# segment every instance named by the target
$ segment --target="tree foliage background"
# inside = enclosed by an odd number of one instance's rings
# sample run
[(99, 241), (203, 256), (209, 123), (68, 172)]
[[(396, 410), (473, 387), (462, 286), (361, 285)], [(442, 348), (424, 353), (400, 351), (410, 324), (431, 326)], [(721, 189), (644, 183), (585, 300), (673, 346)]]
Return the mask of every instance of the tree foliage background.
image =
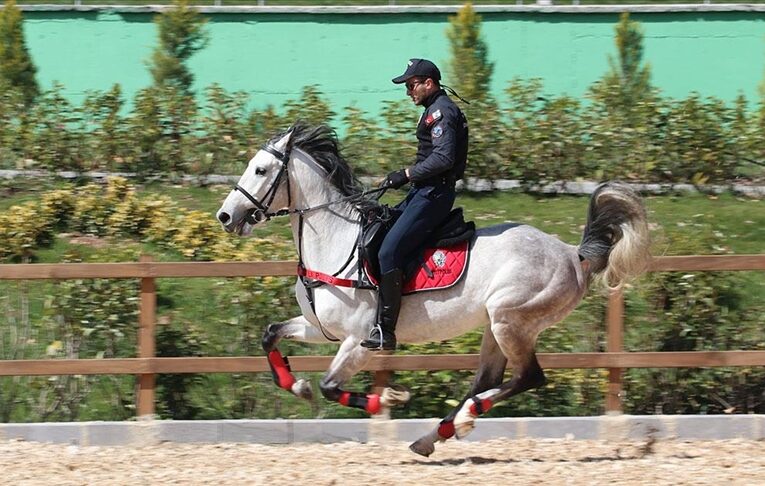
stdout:
[(0, 12), (0, 89), (15, 89), (20, 92), (26, 105), (31, 104), (39, 92), (39, 88), (35, 77), (36, 69), (26, 46), (23, 31), (22, 13), (16, 4), (15, 0), (6, 0), (3, 8)]

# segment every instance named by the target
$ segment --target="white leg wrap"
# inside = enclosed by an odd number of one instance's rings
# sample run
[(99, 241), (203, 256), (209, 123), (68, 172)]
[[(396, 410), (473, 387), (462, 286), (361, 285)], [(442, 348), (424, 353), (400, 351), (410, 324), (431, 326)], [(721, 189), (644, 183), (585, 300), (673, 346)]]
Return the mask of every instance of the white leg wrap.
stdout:
[(294, 395), (298, 397), (310, 400), (313, 396), (311, 385), (307, 380), (300, 378), (292, 385), (291, 390)]
[[(467, 436), (474, 429), (477, 416), (472, 413), (471, 408), (473, 401), (472, 399), (468, 399), (460, 409), (454, 419), (455, 435), (457, 439), (461, 439)], [(499, 393), (499, 389), (490, 389), (475, 396), (480, 400), (489, 399)]]

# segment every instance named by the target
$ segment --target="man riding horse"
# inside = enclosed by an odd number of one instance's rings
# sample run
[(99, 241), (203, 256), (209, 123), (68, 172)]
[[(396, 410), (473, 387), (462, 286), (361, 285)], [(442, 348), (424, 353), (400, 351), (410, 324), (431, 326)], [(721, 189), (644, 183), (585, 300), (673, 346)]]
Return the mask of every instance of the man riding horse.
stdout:
[(361, 342), (361, 346), (373, 350), (394, 350), (396, 346), (395, 330), (401, 304), (403, 272), (406, 262), (437, 226), (449, 215), (456, 197), (455, 182), (463, 176), (466, 164), (468, 147), (468, 125), (466, 117), (455, 103), (448, 96), (440, 84), (441, 74), (436, 65), (427, 59), (410, 59), (406, 71), (391, 81), (397, 84), (405, 84), (407, 94), (415, 104), (425, 108), (416, 130), (418, 145), (416, 160), (412, 166), (392, 172), (386, 178), (382, 186), (397, 189), (410, 182), (412, 186), (405, 199), (394, 208), (400, 215), (383, 240), (379, 253), (380, 273), (377, 317), (368, 339)]

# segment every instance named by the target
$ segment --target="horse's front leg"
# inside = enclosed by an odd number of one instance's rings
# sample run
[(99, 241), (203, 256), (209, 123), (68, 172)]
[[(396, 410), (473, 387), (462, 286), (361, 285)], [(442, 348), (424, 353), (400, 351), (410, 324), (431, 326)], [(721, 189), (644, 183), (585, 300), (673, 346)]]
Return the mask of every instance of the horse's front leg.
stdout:
[(320, 382), (320, 388), (323, 396), (328, 400), (337, 402), (345, 406), (362, 409), (372, 415), (380, 413), (383, 408), (390, 405), (379, 394), (371, 393), (350, 392), (340, 388), (345, 384), (366, 364), (373, 354), (368, 350), (360, 345), (360, 337), (350, 336), (344, 340), (329, 369)]
[(275, 383), (280, 387), (292, 393), (297, 397), (309, 400), (313, 399), (313, 394), (310, 383), (304, 379), (296, 379), (292, 374), (287, 357), (283, 356), (277, 348), (277, 345), (281, 339), (286, 339), (312, 343), (325, 343), (329, 340), (316, 328), (301, 315), (281, 323), (272, 323), (267, 326), (262, 339), (262, 347), (266, 353)]

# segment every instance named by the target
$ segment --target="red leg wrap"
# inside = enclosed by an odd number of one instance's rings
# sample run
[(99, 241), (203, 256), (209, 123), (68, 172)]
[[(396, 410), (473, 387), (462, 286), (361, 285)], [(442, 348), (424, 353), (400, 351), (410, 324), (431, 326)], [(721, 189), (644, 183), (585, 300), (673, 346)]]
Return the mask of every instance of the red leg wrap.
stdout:
[(361, 393), (343, 391), (337, 401), (344, 406), (363, 409), (372, 415), (379, 413), (381, 407), (379, 394), (369, 394), (365, 395)]
[(493, 406), (492, 402), (488, 399), (484, 399), (480, 401), (480, 409), (474, 401), (470, 406), (470, 412), (473, 416), (477, 416), (488, 411)]
[(279, 387), (288, 391), (292, 392), (292, 386), (296, 380), (290, 370), (288, 362), (281, 354), (279, 350), (275, 349), (268, 353), (268, 361), (271, 368), (274, 380)]
[(380, 395), (376, 394), (367, 394), (367, 404), (365, 409), (369, 414), (374, 415), (379, 414), (381, 406), (380, 401)]
[(442, 421), (439, 425), (438, 430), (438, 434), (442, 439), (446, 439), (450, 438), (455, 435), (455, 430), (454, 426), (453, 421)]

